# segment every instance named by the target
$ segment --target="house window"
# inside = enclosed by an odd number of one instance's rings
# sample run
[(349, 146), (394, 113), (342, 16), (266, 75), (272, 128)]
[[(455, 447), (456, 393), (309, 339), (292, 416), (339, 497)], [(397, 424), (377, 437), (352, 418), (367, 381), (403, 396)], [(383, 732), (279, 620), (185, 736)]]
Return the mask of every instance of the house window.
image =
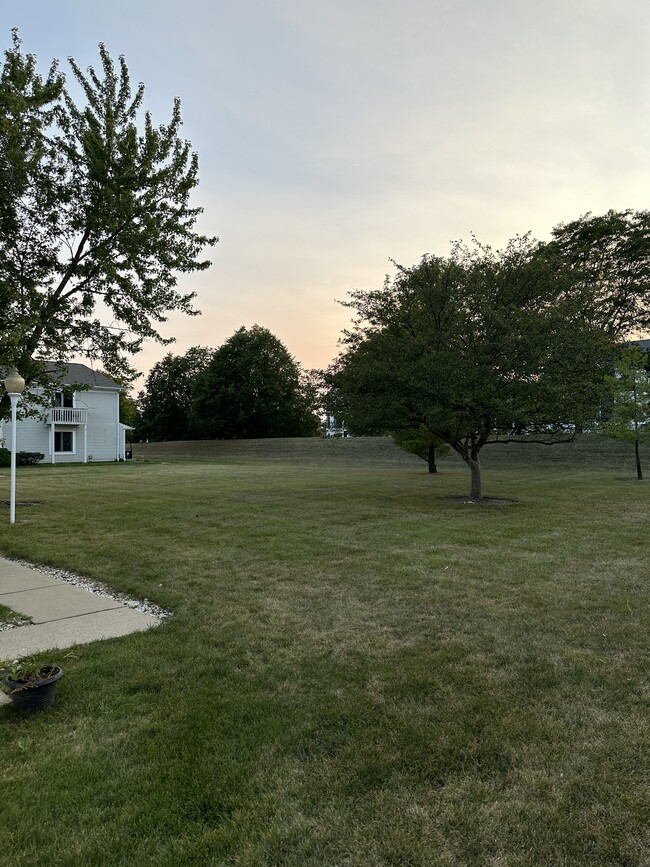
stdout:
[(69, 388), (64, 388), (63, 391), (56, 391), (54, 397), (54, 401), (53, 403), (54, 407), (66, 407), (73, 408), (73, 393)]
[(54, 447), (55, 453), (73, 453), (74, 450), (73, 431), (56, 431), (54, 435)]

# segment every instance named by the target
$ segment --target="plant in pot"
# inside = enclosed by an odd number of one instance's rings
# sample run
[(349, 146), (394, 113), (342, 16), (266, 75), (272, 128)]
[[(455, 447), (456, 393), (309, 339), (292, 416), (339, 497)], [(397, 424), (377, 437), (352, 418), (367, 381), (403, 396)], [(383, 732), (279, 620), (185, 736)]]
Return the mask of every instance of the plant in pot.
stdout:
[(20, 661), (16, 660), (3, 666), (0, 675), (0, 686), (9, 696), (16, 707), (26, 710), (37, 710), (47, 707), (53, 702), (58, 681), (62, 675), (62, 669), (58, 666), (46, 663), (39, 659), (35, 658)]

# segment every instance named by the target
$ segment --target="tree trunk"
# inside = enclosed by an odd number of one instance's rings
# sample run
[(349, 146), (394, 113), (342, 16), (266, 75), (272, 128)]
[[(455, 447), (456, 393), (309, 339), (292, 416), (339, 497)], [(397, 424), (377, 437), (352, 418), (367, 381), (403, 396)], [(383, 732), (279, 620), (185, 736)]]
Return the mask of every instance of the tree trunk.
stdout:
[(477, 500), (481, 499), (482, 493), (481, 470), (478, 453), (467, 458), (466, 460), (471, 472), (471, 484), (470, 499)]
[(428, 470), (429, 474), (438, 473), (435, 459), (435, 446), (430, 444), (428, 450), (427, 460), (428, 464)]
[(634, 447), (635, 445), (635, 454), (637, 473), (637, 480), (643, 480), (643, 477), (641, 465), (639, 451), (639, 441), (635, 439)]

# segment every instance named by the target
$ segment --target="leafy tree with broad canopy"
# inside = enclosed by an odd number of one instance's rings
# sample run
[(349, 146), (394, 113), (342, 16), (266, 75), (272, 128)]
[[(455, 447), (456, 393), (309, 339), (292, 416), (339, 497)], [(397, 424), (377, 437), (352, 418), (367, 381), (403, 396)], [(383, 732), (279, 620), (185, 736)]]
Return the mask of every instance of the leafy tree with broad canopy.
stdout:
[(527, 235), (510, 241), (504, 251), (494, 251), (475, 242), (471, 248), (457, 243), (448, 258), (428, 255), (411, 268), (397, 266), (397, 274), (378, 291), (354, 291), (346, 305), (357, 311), (353, 328), (343, 336), (344, 349), (328, 374), (332, 391), (351, 430), (368, 424), (388, 430), (419, 430), (452, 447), (471, 469), (471, 498), (482, 497), (480, 454), (485, 445), (530, 439), (548, 444), (567, 440), (574, 425), (594, 416), (602, 399), (605, 374), (610, 370), (614, 341), (598, 324), (592, 324), (583, 295), (575, 292), (569, 269), (558, 269), (552, 257), (539, 256), (540, 246)]
[(629, 345), (623, 349), (616, 365), (616, 374), (607, 376), (606, 381), (609, 387), (610, 401), (606, 407), (604, 418), (600, 424), (600, 430), (606, 437), (633, 443), (638, 481), (643, 479), (639, 448), (641, 443), (650, 441), (650, 375), (647, 370), (648, 356), (639, 346)]
[(321, 423), (314, 412), (316, 396), (308, 378), (280, 340), (264, 327), (255, 324), (249, 329), (241, 327), (216, 351), (206, 369), (196, 379), (190, 422), (194, 436), (204, 439), (260, 438), (312, 436), (319, 433)]
[(119, 381), (134, 376), (126, 356), (139, 351), (145, 338), (169, 344), (156, 329), (171, 310), (196, 315), (194, 295), (177, 289), (177, 275), (208, 268), (210, 263), (200, 257), (203, 249), (218, 240), (196, 233), (195, 224), (202, 209), (190, 206), (189, 197), (198, 182), (198, 157), (180, 136), (181, 118), (180, 101), (175, 98), (170, 122), (156, 127), (149, 112), (142, 113), (144, 84), (132, 92), (127, 64), (120, 55), (117, 69), (104, 45), (99, 46), (101, 69), (83, 72), (73, 58), (68, 59), (82, 99), (78, 105), (54, 61), (45, 77), (37, 73), (36, 57), (22, 52), (20, 38), (14, 29), (12, 48), (6, 51), (0, 70), (0, 305), (4, 321), (0, 339), (0, 370), (16, 365), (28, 384), (48, 383), (44, 361), (65, 361), (76, 355), (99, 360), (108, 373)]
[(164, 358), (153, 366), (147, 378), (145, 388), (139, 395), (138, 402), (139, 414), (136, 438), (144, 438), (154, 441), (176, 441), (190, 438), (189, 420), (195, 384), (198, 377), (207, 367), (212, 357), (214, 350), (205, 347), (197, 346), (189, 349), (185, 354), (180, 356), (167, 353)]

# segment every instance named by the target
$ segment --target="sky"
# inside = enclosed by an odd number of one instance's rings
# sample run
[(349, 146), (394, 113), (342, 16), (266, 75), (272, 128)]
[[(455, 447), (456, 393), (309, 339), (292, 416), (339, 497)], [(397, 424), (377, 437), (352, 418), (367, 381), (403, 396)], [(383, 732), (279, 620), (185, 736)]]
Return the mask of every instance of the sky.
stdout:
[(133, 81), (146, 83), (145, 106), (158, 124), (169, 121), (174, 96), (182, 99), (183, 134), (200, 156), (200, 182), (192, 202), (204, 208), (198, 230), (221, 239), (208, 255), (214, 264), (208, 271), (180, 278), (179, 289), (196, 292), (201, 317), (172, 314), (161, 330), (177, 340), (170, 348), (149, 342), (132, 363), (144, 374), (169, 351), (180, 355), (193, 345), (218, 347), (239, 327), (260, 324), (273, 332), (305, 368), (325, 367), (337, 354), (337, 340), (351, 315), (340, 303), (351, 289), (379, 289), (395, 262), (412, 266), (424, 254), (447, 255), (452, 241), (474, 236), (497, 248), (525, 231), (544, 241), (554, 226), (589, 212), (650, 208), (650, 7), (646, 0), (237, 0), (115, 0), (0, 0), (2, 50), (10, 46), (10, 28), (18, 26), (25, 51), (36, 55), (43, 74), (56, 57), (66, 73), (70, 55), (83, 67), (99, 66), (98, 43), (104, 42), (113, 57), (124, 54)]

